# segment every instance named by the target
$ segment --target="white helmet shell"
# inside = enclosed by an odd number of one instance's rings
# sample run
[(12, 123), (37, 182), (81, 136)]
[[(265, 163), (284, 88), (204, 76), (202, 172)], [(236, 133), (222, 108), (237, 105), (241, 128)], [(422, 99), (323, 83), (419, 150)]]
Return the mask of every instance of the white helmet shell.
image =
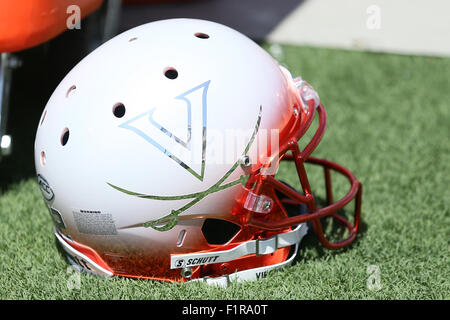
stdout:
[[(98, 274), (173, 280), (221, 276), (241, 271), (244, 278), (254, 278), (256, 274), (292, 261), (289, 250), (296, 247), (307, 230), (304, 224), (270, 233), (247, 226), (233, 211), (250, 173), (260, 169), (266, 159), (273, 160), (278, 154), (277, 146), (268, 143), (267, 137), (272, 135), (271, 142), (292, 136), (292, 123), (298, 123), (308, 112), (308, 107), (302, 99), (290, 74), (259, 46), (240, 33), (217, 23), (191, 19), (173, 19), (149, 23), (122, 33), (99, 47), (80, 62), (63, 80), (54, 92), (44, 110), (38, 126), (35, 143), (35, 164), (39, 183), (47, 206), (54, 221), (56, 236), (70, 257), (86, 269)], [(243, 207), (262, 216), (273, 210), (276, 204), (270, 196), (249, 194), (243, 202)]]

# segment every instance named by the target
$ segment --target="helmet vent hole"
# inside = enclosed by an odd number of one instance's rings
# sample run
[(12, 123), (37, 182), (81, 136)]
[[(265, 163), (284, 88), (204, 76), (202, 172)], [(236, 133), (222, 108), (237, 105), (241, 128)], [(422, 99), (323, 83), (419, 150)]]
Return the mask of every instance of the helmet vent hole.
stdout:
[(120, 118), (121, 118), (125, 115), (126, 109), (124, 105), (125, 104), (120, 103), (116, 103), (113, 107), (113, 113), (115, 117)]
[(164, 72), (164, 74), (168, 79), (172, 79), (172, 80), (177, 78), (178, 77), (178, 73), (176, 69), (171, 67), (170, 68), (166, 68)]
[(46, 155), (44, 151), (42, 151), (41, 154), (40, 161), (42, 166), (45, 166), (46, 162)]
[(45, 119), (47, 112), (47, 110), (45, 110), (42, 117), (40, 124), (40, 127), (42, 125)]
[(185, 231), (184, 229), (180, 231), (177, 242), (177, 247), (181, 247), (183, 244), (186, 234), (186, 229)]
[(68, 98), (71, 93), (76, 89), (76, 86), (74, 85), (72, 85), (68, 90), (66, 94), (66, 98)]
[(199, 33), (195, 33), (195, 37), (202, 39), (208, 39), (209, 37), (209, 35), (204, 33), (198, 32)]
[(202, 227), (202, 231), (205, 238), (208, 243), (214, 245), (220, 245), (225, 244), (231, 240), (240, 230), (239, 226), (231, 222), (224, 220), (219, 219), (207, 218), (204, 222)]
[(69, 129), (67, 128), (66, 127), (63, 131), (61, 138), (61, 142), (62, 146), (65, 146), (67, 143), (69, 139)]

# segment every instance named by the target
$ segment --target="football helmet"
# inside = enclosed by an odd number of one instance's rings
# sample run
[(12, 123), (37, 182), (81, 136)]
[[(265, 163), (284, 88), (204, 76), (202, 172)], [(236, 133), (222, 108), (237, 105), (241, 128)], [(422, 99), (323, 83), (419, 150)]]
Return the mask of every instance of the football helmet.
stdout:
[[(314, 89), (300, 78), (295, 78), (258, 45), (240, 33), (217, 23), (193, 19), (171, 19), (146, 24), (122, 33), (99, 47), (80, 62), (62, 81), (52, 95), (41, 116), (35, 142), (35, 163), (39, 185), (53, 221), (55, 236), (66, 252), (70, 261), (93, 273), (108, 276), (114, 275), (172, 281), (200, 280), (225, 286), (231, 280), (249, 280), (264, 277), (268, 271), (291, 264), (295, 257), (301, 240), (311, 225), (325, 247), (335, 249), (346, 246), (354, 240), (358, 231), (361, 203), (361, 185), (351, 172), (337, 164), (310, 156), (325, 132), (326, 114)], [(305, 162), (324, 168), (328, 206), (319, 208), (306, 173)], [(320, 219), (331, 216), (348, 228), (350, 236), (341, 242), (332, 243), (324, 235)], [(298, 191), (275, 178), (280, 161), (292, 162), (303, 190)], [(344, 175), (350, 181), (350, 189), (343, 199), (334, 202), (331, 184), (331, 170)], [(302, 151), (298, 144), (318, 114), (318, 130)], [(354, 224), (335, 212), (354, 200), (355, 205)]]

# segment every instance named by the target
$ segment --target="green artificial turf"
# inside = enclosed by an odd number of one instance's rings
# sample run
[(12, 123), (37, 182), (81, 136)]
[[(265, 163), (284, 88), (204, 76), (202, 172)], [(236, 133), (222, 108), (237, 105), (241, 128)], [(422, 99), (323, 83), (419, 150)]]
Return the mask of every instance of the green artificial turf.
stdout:
[[(213, 287), (200, 283), (182, 284), (120, 278), (103, 278), (82, 274), (80, 288), (69, 290), (68, 285), (74, 278), (63, 255), (58, 251), (52, 231), (52, 223), (33, 176), (3, 185), (0, 202), (0, 298), (5, 299), (450, 299), (449, 241), (450, 237), (450, 59), (393, 55), (287, 46), (283, 46), (283, 54), (280, 59), (295, 75), (300, 75), (316, 88), (328, 113), (328, 130), (314, 155), (336, 161), (353, 171), (364, 186), (361, 234), (350, 249), (331, 251), (323, 248), (314, 235), (308, 235), (293, 266), (271, 274), (265, 279), (250, 283), (234, 284), (225, 289)], [(311, 183), (320, 198), (324, 196), (322, 171), (311, 169)], [(297, 186), (293, 167), (281, 166), (277, 177)], [(348, 186), (344, 180), (334, 175), (337, 197), (347, 190)], [(377, 290), (367, 285), (374, 276), (372, 266), (379, 269), (379, 285)], [(15, 160), (19, 163), (32, 163), (32, 150), (28, 150), (29, 159)], [(339, 228), (329, 224), (327, 230), (340, 234)], [(34, 134), (35, 125), (31, 133), (24, 133), (28, 138)]]

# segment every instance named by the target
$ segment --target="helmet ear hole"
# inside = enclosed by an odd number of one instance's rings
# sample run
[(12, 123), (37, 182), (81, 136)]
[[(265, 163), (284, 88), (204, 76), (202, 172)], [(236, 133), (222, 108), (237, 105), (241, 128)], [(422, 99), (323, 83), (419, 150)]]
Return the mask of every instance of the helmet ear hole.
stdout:
[(164, 74), (166, 77), (167, 78), (173, 80), (177, 78), (178, 76), (178, 72), (175, 68), (169, 67), (164, 70)]
[(113, 107), (113, 113), (115, 117), (120, 118), (121, 118), (125, 115), (126, 109), (124, 105), (125, 104), (120, 103), (116, 103)]
[(68, 128), (65, 128), (63, 131), (63, 132), (61, 136), (61, 145), (64, 146), (66, 145), (69, 139), (69, 137), (70, 133)]
[(207, 218), (204, 222), (202, 227), (202, 231), (205, 238), (208, 243), (214, 245), (220, 245), (225, 244), (231, 240), (240, 230), (240, 226), (226, 220)]
[(195, 33), (195, 37), (202, 39), (208, 39), (209, 37), (209, 35), (205, 33), (200, 32), (196, 32), (198, 33)]

